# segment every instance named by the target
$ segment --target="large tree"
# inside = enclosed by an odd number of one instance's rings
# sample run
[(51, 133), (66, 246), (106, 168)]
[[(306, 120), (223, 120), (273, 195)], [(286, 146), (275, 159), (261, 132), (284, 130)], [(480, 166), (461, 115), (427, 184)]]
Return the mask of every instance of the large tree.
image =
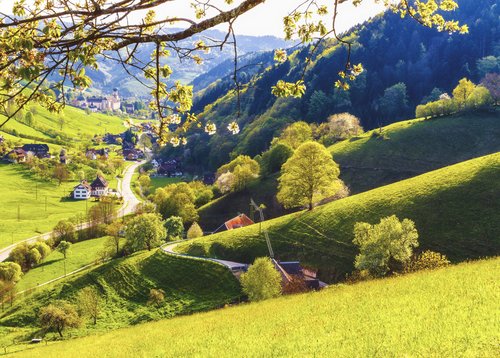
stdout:
[(363, 222), (356, 223), (354, 229), (354, 238), (353, 242), (359, 247), (360, 253), (356, 256), (355, 263), (355, 267), (360, 270), (366, 270), (371, 274), (375, 276), (381, 276), (385, 274), (390, 270), (396, 270), (398, 265), (403, 265), (409, 261), (413, 253), (413, 249), (419, 245), (418, 240), (418, 233), (413, 221), (408, 219), (400, 220), (394, 215), (388, 217), (382, 218), (378, 224), (373, 225)]
[(135, 217), (127, 223), (126, 234), (127, 243), (133, 251), (144, 250), (144, 249), (151, 250), (152, 248), (160, 246), (161, 242), (166, 238), (166, 231), (164, 227), (164, 224), (159, 215), (151, 213), (147, 213)]
[(261, 257), (256, 259), (254, 263), (250, 267), (247, 272), (241, 275), (241, 282), (243, 290), (247, 295), (250, 301), (259, 301), (279, 296), (281, 293), (281, 276), (270, 259), (265, 257)]
[[(184, 127), (200, 121), (190, 113), (192, 102), (193, 87), (169, 81), (173, 69), (164, 63), (164, 58), (172, 54), (199, 64), (202, 60), (202, 53), (225, 45), (234, 47), (236, 63), (238, 59), (235, 33), (233, 23), (237, 18), (265, 2), (265, 0), (212, 0), (187, 2), (182, 0), (101, 0), (93, 1), (54, 0), (50, 1), (15, 1), (11, 12), (0, 13), (0, 86), (1, 96), (0, 103), (8, 117), (0, 126), (11, 118), (15, 118), (29, 101), (36, 101), (52, 111), (58, 111), (64, 104), (68, 87), (81, 90), (91, 85), (91, 81), (86, 73), (85, 68), (99, 69), (99, 57), (121, 64), (131, 76), (135, 76), (150, 89), (153, 98), (149, 106), (157, 112), (160, 122), (156, 130), (160, 137), (159, 143), (170, 142), (176, 146), (186, 141), (178, 135), (166, 130), (170, 124)], [(349, 0), (306, 0), (297, 6), (291, 5), (289, 15), (275, 21), (283, 21), (285, 37), (307, 43), (333, 37), (348, 50), (344, 70), (340, 72), (336, 87), (348, 89), (350, 81), (361, 72), (362, 67), (353, 63), (351, 57), (351, 43), (337, 34), (336, 24), (339, 19), (337, 6)], [(411, 17), (425, 26), (434, 27), (441, 31), (466, 33), (468, 28), (453, 21), (444, 19), (442, 13), (456, 9), (457, 5), (453, 0), (430, 0), (423, 2), (397, 0), (383, 2), (385, 6), (403, 17)], [(303, 79), (291, 84), (280, 79), (271, 91), (277, 96), (300, 96), (306, 91)], [(226, 23), (227, 34), (222, 41), (211, 40), (185, 41), (202, 32)], [(141, 60), (138, 55), (140, 44), (149, 44), (150, 60)], [(237, 75), (239, 66), (235, 63), (234, 86), (238, 95), (242, 87)], [(188, 9), (192, 4), (192, 16), (176, 13), (177, 5)], [(286, 61), (286, 51), (276, 51), (276, 60), (280, 62)], [(234, 121), (228, 127), (229, 132), (236, 133), (240, 130)], [(208, 122), (206, 132), (215, 133), (213, 125)], [(304, 71), (310, 63), (313, 56), (309, 56), (304, 62)], [(366, 0), (351, 0), (357, 6)], [(13, 110), (6, 111), (9, 104), (15, 104)], [(314, 51), (319, 47), (313, 44), (310, 51)], [(140, 21), (131, 20), (140, 17)]]
[(74, 306), (65, 301), (60, 301), (41, 308), (39, 314), (39, 319), (42, 329), (48, 331), (56, 331), (63, 338), (63, 331), (67, 328), (77, 328), (81, 323), (80, 318)]
[(339, 173), (339, 166), (333, 161), (331, 153), (322, 145), (312, 141), (303, 143), (287, 161), (282, 167), (277, 196), (278, 201), (288, 208), (306, 206), (311, 210), (314, 204), (327, 197), (333, 196), (340, 187), (340, 183), (338, 179)]

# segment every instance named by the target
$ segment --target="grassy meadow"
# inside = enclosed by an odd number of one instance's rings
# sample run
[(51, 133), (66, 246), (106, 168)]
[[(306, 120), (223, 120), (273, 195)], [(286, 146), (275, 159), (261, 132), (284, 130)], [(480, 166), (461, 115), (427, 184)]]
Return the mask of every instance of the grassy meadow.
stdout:
[[(419, 233), (420, 250), (430, 249), (445, 254), (454, 262), (500, 254), (500, 182), (500, 152), (461, 163), (323, 205), (311, 211), (303, 211), (266, 221), (263, 226), (269, 233), (276, 256), (283, 260), (299, 259), (305, 264), (319, 269), (320, 277), (329, 282), (341, 279), (353, 269), (353, 263), (357, 250), (352, 243), (354, 223), (363, 221), (375, 224), (383, 217), (395, 214), (401, 219), (408, 218), (414, 221)], [(177, 247), (178, 251), (198, 256), (208, 256), (249, 263), (257, 257), (268, 255), (264, 238), (259, 233), (259, 224), (219, 233), (184, 243)]]
[[(39, 284), (41, 284), (64, 275), (64, 258), (62, 254), (54, 250), (44, 261), (44, 262), (23, 275), (22, 279), (18, 282), (16, 287), (18, 292), (34, 288)], [(99, 252), (103, 250), (107, 237), (100, 238), (78, 242), (71, 246), (71, 250), (66, 259), (66, 272), (69, 273), (82, 267), (93, 263), (97, 261), (99, 257)]]
[(424, 173), (453, 164), (500, 151), (500, 111), (494, 112), (478, 112), (464, 113), (427, 120), (418, 119), (399, 122), (383, 127), (382, 131), (384, 138), (376, 136), (378, 129), (370, 131), (360, 136), (334, 144), (328, 149), (332, 152), (334, 160), (341, 166), (341, 178), (349, 187), (352, 193), (358, 193)]
[(305, 356), (328, 357), (497, 357), (500, 338), (498, 303), (500, 299), (498, 276), (500, 269), (500, 258), (463, 264), (433, 271), (423, 271), (405, 276), (330, 287), (320, 292), (296, 295), (168, 320), (144, 324), (99, 335), (31, 348), (14, 356), (22, 357), (179, 357), (183, 356), (210, 357), (300, 357)]
[[(85, 214), (87, 207), (92, 206), (93, 202), (78, 201), (67, 198), (77, 182), (63, 182), (60, 186), (56, 183), (37, 179), (28, 169), (21, 165), (4, 164), (0, 162), (0, 248), (5, 247), (11, 244), (51, 230), (59, 220), (65, 219), (80, 214)], [(18, 207), (20, 215), (18, 219)], [(44, 205), (47, 199), (47, 206)]]
[[(84, 143), (88, 141), (96, 134), (101, 135), (107, 132), (112, 133), (120, 133), (124, 131), (123, 119), (116, 116), (111, 116), (100, 113), (93, 113), (87, 114), (84, 110), (69, 106), (66, 106), (61, 113), (51, 113), (37, 104), (30, 107), (34, 114), (33, 124), (29, 126), (19, 121), (12, 119), (0, 130), (0, 134), (7, 132), (5, 136), (8, 139), (18, 138), (23, 143), (31, 143), (36, 142), (49, 144), (51, 150), (59, 150), (60, 145), (54, 143), (54, 140), (65, 139), (65, 147), (75, 147), (80, 143)], [(11, 136), (14, 129), (17, 133), (16, 137)], [(61, 128), (60, 119), (62, 118), (64, 122)]]
[[(40, 334), (38, 326), (38, 310), (60, 298), (74, 303), (78, 293), (82, 288), (90, 286), (98, 290), (102, 298), (102, 311), (96, 325), (89, 323), (68, 332), (68, 336), (83, 336), (149, 321), (218, 308), (235, 301), (239, 300), (241, 293), (239, 284), (235, 277), (223, 266), (215, 263), (194, 259), (174, 257), (156, 249), (150, 252), (140, 252), (125, 258), (116, 259), (92, 269), (86, 270), (51, 284), (41, 287), (28, 296), (24, 295), (14, 302), (13, 308), (7, 307), (0, 315), (0, 327), (11, 332), (0, 341), (0, 350), (15, 338), (19, 341), (27, 341)], [(165, 299), (160, 306), (148, 304), (150, 289), (162, 289), (165, 293)], [(56, 334), (49, 333), (47, 339), (56, 338)], [(90, 250), (94, 250), (100, 245), (88, 243), (93, 246)], [(94, 259), (89, 252), (89, 260)]]
[(154, 193), (158, 188), (162, 188), (171, 184), (173, 184), (181, 182), (182, 180), (181, 178), (171, 177), (162, 177), (158, 176), (156, 177), (151, 177), (151, 192)]

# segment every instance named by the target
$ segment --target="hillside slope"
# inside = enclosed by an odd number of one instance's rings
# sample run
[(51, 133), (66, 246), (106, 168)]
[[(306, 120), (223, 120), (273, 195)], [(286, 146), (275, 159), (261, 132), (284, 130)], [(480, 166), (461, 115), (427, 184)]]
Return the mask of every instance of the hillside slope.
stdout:
[[(91, 113), (87, 114), (84, 110), (69, 106), (66, 106), (61, 113), (51, 113), (37, 104), (28, 108), (23, 112), (31, 111), (33, 115), (33, 119), (32, 123), (28, 125), (24, 117), (18, 120), (12, 119), (0, 129), (0, 135), (4, 135), (6, 139), (23, 143), (47, 143), (51, 149), (60, 150), (60, 146), (71, 147), (76, 147), (78, 144), (90, 141), (94, 135), (102, 135), (106, 133), (111, 133), (115, 134), (123, 132), (126, 129), (123, 123), (123, 119), (116, 116), (112, 116), (101, 113)], [(0, 116), (0, 120), (2, 123), (5, 117)]]
[[(330, 203), (316, 208), (312, 211), (301, 212), (266, 221), (263, 225), (269, 232), (276, 255), (283, 260), (299, 259), (305, 264), (318, 268), (323, 279), (329, 281), (338, 280), (352, 270), (356, 249), (352, 243), (354, 223), (362, 221), (376, 224), (382, 217), (394, 214), (401, 218), (411, 218), (415, 223), (420, 235), (420, 249), (431, 249), (445, 254), (455, 262), (467, 259), (500, 254), (500, 152), (461, 163)], [(224, 232), (191, 241), (178, 246), (179, 250), (199, 256), (205, 255), (242, 262), (251, 262), (255, 257), (267, 255), (264, 239), (259, 234), (259, 224), (247, 227)]]
[[(494, 112), (473, 112), (437, 118), (431, 120), (415, 119), (396, 123), (382, 128), (386, 139), (373, 135), (379, 129), (371, 131), (357, 137), (334, 144), (329, 149), (341, 169), (340, 177), (350, 189), (351, 194), (359, 193), (460, 162), (500, 151), (500, 111)], [(265, 214), (267, 219), (283, 215), (287, 212), (276, 202), (277, 184), (277, 176), (272, 176), (252, 185), (245, 191), (229, 194), (214, 201), (199, 209), (200, 223), (204, 231), (213, 231), (225, 221), (241, 212), (248, 213), (250, 198), (267, 207)]]
[(395, 278), (365, 282), (350, 286), (335, 286), (317, 293), (297, 295), (191, 316), (156, 322), (95, 336), (34, 348), (18, 354), (19, 357), (154, 357), (178, 357), (182, 356), (219, 357), (249, 356), (256, 357), (294, 357), (307, 356), (330, 357), (463, 357), (497, 357), (499, 340), (498, 319), (499, 286), (497, 280), (500, 267), (500, 258)]
[[(11, 335), (22, 334), (21, 340), (25, 341), (40, 333), (38, 326), (38, 313), (40, 308), (60, 299), (75, 303), (79, 291), (85, 287), (95, 287), (101, 296), (101, 312), (95, 326), (91, 324), (71, 332), (71, 336), (81, 336), (153, 320), (217, 308), (238, 300), (241, 294), (239, 282), (224, 266), (200, 260), (175, 257), (156, 250), (149, 252), (140, 252), (128, 257), (111, 261), (94, 269), (40, 289), (27, 297), (17, 300), (12, 308), (8, 308), (0, 314), (0, 326), (11, 331)], [(165, 300), (159, 305), (148, 305), (150, 289), (162, 289), (165, 293)], [(0, 339), (0, 345), (5, 344), (5, 339)]]
[(460, 114), (428, 120), (420, 119), (399, 122), (382, 128), (385, 138), (376, 136), (378, 129), (366, 133), (358, 137), (337, 143), (329, 148), (333, 155), (335, 161), (339, 163), (341, 170), (341, 178), (350, 188), (351, 193), (357, 193), (421, 174), (453, 164), (500, 151), (500, 110), (492, 112), (473, 112)]

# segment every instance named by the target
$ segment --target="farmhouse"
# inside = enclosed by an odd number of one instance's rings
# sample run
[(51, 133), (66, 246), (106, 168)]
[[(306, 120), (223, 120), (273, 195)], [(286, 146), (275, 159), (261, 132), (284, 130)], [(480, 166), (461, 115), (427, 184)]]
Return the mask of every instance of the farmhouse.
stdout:
[(229, 230), (235, 229), (247, 226), (254, 224), (254, 223), (249, 217), (244, 214), (239, 214), (238, 216), (230, 220), (225, 222), (226, 229)]
[(108, 194), (109, 185), (107, 181), (101, 176), (97, 175), (96, 179), (92, 182), (90, 186), (91, 188), (91, 196), (95, 197), (99, 197), (104, 196)]
[(50, 158), (49, 148), (47, 144), (24, 144), (22, 148), (26, 153), (30, 153), (35, 156), (41, 159), (44, 158)]
[(74, 187), (73, 192), (73, 197), (74, 199), (83, 200), (89, 199), (91, 195), (91, 188), (88, 184), (86, 180), (83, 180), (80, 184)]
[(15, 148), (5, 155), (5, 159), (12, 163), (18, 163), (25, 162), (27, 157), (27, 152), (20, 147)]

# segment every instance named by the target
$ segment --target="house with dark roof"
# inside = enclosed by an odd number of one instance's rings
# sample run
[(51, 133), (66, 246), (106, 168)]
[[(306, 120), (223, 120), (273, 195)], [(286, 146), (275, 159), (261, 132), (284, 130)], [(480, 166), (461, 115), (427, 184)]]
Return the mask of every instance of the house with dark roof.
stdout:
[(4, 159), (12, 163), (18, 163), (25, 162), (27, 157), (27, 152), (20, 147), (16, 147), (5, 155)]
[(90, 184), (91, 190), (91, 196), (95, 197), (99, 197), (104, 196), (108, 194), (109, 186), (108, 182), (101, 176), (97, 175), (96, 179)]
[(29, 152), (33, 155), (41, 159), (44, 158), (50, 158), (49, 148), (47, 144), (24, 144), (22, 148), (25, 152), (29, 153)]

